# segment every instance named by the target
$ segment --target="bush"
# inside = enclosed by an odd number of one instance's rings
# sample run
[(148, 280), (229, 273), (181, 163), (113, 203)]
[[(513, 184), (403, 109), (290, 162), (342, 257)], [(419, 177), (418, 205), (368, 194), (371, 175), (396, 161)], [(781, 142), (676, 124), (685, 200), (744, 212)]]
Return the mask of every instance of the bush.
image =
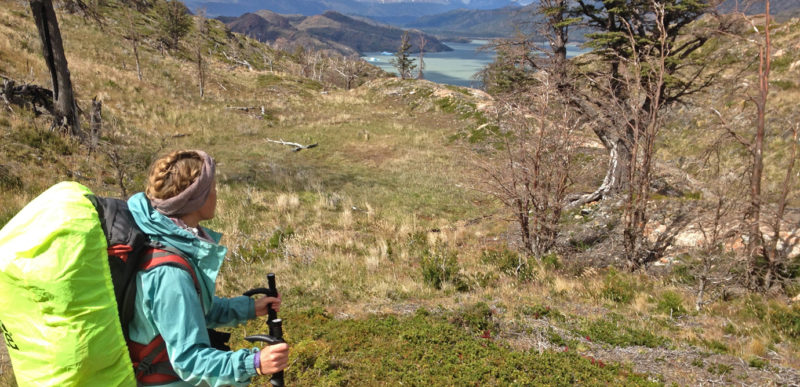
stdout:
[(553, 309), (548, 306), (546, 306), (539, 304), (529, 306), (523, 306), (519, 312), (524, 315), (533, 317), (537, 319), (541, 318), (546, 317), (553, 319), (562, 321), (565, 319), (564, 315), (560, 313), (557, 309)]
[(517, 253), (506, 248), (502, 250), (487, 250), (482, 252), (481, 261), (484, 263), (494, 265), (504, 274), (517, 277), (521, 281), (527, 281), (532, 279), (535, 273), (532, 266), (529, 258), (521, 256)]
[(753, 357), (748, 361), (748, 365), (753, 368), (762, 369), (763, 369), (767, 366), (768, 362), (766, 360), (759, 357)]
[(451, 283), (460, 291), (464, 291), (468, 290), (468, 286), (459, 273), (460, 269), (458, 263), (457, 253), (442, 243), (437, 243), (436, 245), (423, 251), (420, 259), (420, 263), (424, 282), (429, 285), (437, 289), (441, 289), (444, 283)]
[(19, 189), (23, 188), (23, 182), (21, 178), (15, 174), (7, 167), (1, 164), (0, 165), (0, 188), (5, 189), (3, 190)]
[(663, 347), (669, 344), (669, 340), (667, 338), (653, 334), (650, 330), (633, 327), (624, 324), (626, 321), (621, 316), (612, 314), (609, 319), (600, 319), (587, 322), (579, 331), (589, 339), (595, 341), (604, 342), (612, 345), (625, 347), (630, 346), (644, 346), (650, 348)]
[(493, 330), (495, 325), (492, 322), (492, 310), (485, 302), (480, 302), (475, 304), (465, 306), (452, 314), (448, 319), (453, 324), (467, 328), (470, 332), (484, 332), (488, 330)]
[(776, 330), (794, 340), (800, 339), (800, 306), (796, 305), (789, 308), (774, 303), (769, 313), (769, 320)]
[(558, 255), (554, 253), (550, 253), (545, 255), (541, 257), (541, 263), (547, 268), (554, 270), (559, 270), (562, 266), (560, 261)]
[(275, 230), (270, 238), (269, 243), (269, 247), (273, 249), (277, 249), (282, 245), (284, 241), (294, 235), (294, 231), (291, 226), (287, 226), (285, 229), (281, 228)]
[(687, 310), (683, 307), (683, 301), (680, 295), (673, 291), (666, 291), (661, 296), (658, 301), (656, 308), (656, 312), (662, 313), (671, 317), (679, 317), (687, 314)]
[(610, 269), (604, 278), (603, 282), (604, 284), (600, 295), (605, 299), (622, 304), (629, 304), (633, 299), (635, 294), (634, 287), (635, 283), (631, 280), (613, 269)]

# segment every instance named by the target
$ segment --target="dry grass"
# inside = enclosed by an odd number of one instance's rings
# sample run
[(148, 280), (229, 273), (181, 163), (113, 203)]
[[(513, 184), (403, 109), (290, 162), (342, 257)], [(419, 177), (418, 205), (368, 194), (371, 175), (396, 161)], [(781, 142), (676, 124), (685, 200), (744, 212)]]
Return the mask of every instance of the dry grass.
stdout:
[[(502, 218), (481, 216), (496, 213), (496, 205), (468, 187), (475, 171), (468, 168), (468, 154), (449, 138), (471, 124), (457, 115), (438, 111), (434, 103), (414, 99), (432, 86), (425, 82), (375, 81), (354, 90), (322, 89), (286, 72), (248, 71), (211, 58), (207, 94), (203, 100), (197, 94), (192, 66), (170, 55), (163, 57), (155, 49), (142, 46), (145, 81), (137, 81), (130, 48), (115, 35), (86, 24), (82, 19), (61, 14), (70, 64), (81, 107), (94, 95), (103, 99), (106, 140), (131, 153), (129, 190), (142, 190), (145, 165), (155, 155), (180, 147), (204, 148), (217, 158), (219, 175), (217, 216), (208, 226), (222, 232), (230, 254), (218, 279), (218, 293), (230, 296), (263, 284), (265, 273), (277, 272), (286, 308), (297, 310), (319, 306), (342, 318), (358, 318), (378, 313), (407, 314), (418, 308), (452, 311), (484, 301), (492, 308), (493, 317), (503, 328), (533, 322), (536, 329), (514, 331), (518, 342), (533, 346), (550, 326), (572, 341), (582, 339), (569, 331), (583, 318), (597, 319), (611, 312), (622, 315), (632, 327), (660, 319), (658, 331), (678, 345), (714, 341), (728, 345), (730, 354), (743, 358), (779, 355), (776, 363), (797, 368), (798, 345), (759, 329), (759, 321), (736, 312), (742, 304), (713, 303), (708, 310), (672, 320), (665, 316), (653, 316), (654, 298), (667, 289), (679, 292), (687, 309), (693, 306), (691, 291), (620, 273), (634, 287), (630, 303), (616, 303), (604, 297), (606, 271), (589, 267), (578, 276), (543, 266), (534, 268), (530, 281), (522, 281), (481, 260), (482, 251), (505, 244), (510, 229)], [(46, 187), (60, 180), (78, 179), (101, 195), (119, 195), (107, 157), (72, 144), (73, 154), (57, 155), (56, 146), (18, 140), (19, 133), (42, 134), (48, 119), (17, 111), (0, 113), (0, 165), (10, 166), (24, 182), (22, 189), (2, 189), (0, 219), (4, 221)], [(10, 6), (0, 10), (0, 48), (0, 72), (15, 79), (47, 85), (50, 80), (38, 53), (38, 38), (26, 10), (17, 3), (4, 2)], [(458, 271), (470, 288), (461, 292), (450, 282), (435, 290), (423, 282), (418, 234), (428, 247), (441, 243), (457, 253)], [(517, 316), (532, 305), (548, 306), (564, 314), (566, 322)], [(316, 148), (293, 153), (288, 147), (267, 143), (267, 138), (321, 144)], [(265, 106), (266, 116), (226, 108), (231, 106)], [(724, 330), (730, 319), (742, 334), (732, 335)], [(692, 140), (683, 137), (674, 143), (690, 144)], [(600, 351), (583, 342), (586, 351)]]

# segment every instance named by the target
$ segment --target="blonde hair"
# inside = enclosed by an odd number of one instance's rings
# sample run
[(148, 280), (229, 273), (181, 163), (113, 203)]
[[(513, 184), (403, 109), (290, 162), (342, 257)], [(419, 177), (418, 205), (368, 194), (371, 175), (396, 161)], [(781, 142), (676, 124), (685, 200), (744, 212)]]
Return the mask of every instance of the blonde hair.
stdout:
[(193, 151), (181, 150), (173, 152), (158, 159), (152, 164), (149, 171), (148, 182), (145, 193), (148, 198), (153, 199), (168, 199), (178, 195), (191, 185), (199, 176), (203, 167), (203, 158), (197, 153)]

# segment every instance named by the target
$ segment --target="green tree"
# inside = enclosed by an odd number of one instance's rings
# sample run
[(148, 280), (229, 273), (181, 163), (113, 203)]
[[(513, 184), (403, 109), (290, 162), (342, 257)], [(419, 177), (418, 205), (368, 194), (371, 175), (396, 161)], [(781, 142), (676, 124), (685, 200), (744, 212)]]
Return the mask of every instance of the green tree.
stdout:
[(186, 6), (181, 2), (177, 0), (165, 0), (158, 3), (154, 9), (156, 13), (157, 17), (160, 35), (160, 39), (168, 48), (173, 49), (177, 48), (181, 39), (187, 35), (192, 26), (192, 19)]
[(414, 60), (411, 56), (411, 52), (412, 44), (411, 45), (408, 32), (405, 31), (401, 39), (401, 43), (397, 52), (393, 55), (396, 57), (389, 62), (396, 68), (401, 79), (407, 79), (412, 78), (412, 73), (416, 67)]
[(704, 74), (706, 64), (691, 61), (691, 54), (703, 46), (713, 34), (712, 29), (688, 28), (691, 23), (696, 20), (710, 8), (710, 0), (576, 0), (573, 14), (581, 16), (589, 27), (596, 31), (585, 36), (590, 39), (587, 43), (603, 61), (590, 67), (582, 74), (589, 87), (596, 87), (597, 83), (591, 80), (603, 77), (611, 80), (610, 92), (603, 90), (593, 96), (602, 98), (584, 98), (582, 109), (589, 115), (602, 118), (606, 124), (594, 125), (595, 133), (606, 147), (610, 156), (609, 166), (603, 184), (595, 192), (580, 199), (581, 203), (593, 201), (621, 192), (628, 187), (630, 172), (631, 147), (637, 135), (630, 124), (606, 106), (624, 104), (635, 96), (630, 87), (650, 86), (655, 81), (650, 76), (652, 72), (644, 71), (639, 79), (639, 86), (624, 82), (624, 73), (630, 67), (625, 65), (633, 60), (643, 64), (654, 58), (664, 57), (664, 78), (658, 91), (661, 103), (654, 105), (649, 97), (642, 105), (643, 114), (652, 116), (656, 111), (708, 86), (712, 81), (710, 74)]

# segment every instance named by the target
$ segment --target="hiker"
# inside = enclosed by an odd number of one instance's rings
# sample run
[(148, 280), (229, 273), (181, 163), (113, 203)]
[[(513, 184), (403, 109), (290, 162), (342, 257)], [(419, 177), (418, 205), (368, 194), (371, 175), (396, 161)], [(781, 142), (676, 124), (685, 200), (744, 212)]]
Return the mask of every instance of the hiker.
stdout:
[(264, 297), (254, 300), (248, 297), (219, 298), (214, 295), (216, 278), (227, 249), (219, 243), (222, 234), (200, 226), (199, 222), (212, 219), (216, 212), (215, 162), (208, 154), (200, 150), (179, 150), (157, 159), (150, 168), (146, 191), (132, 196), (127, 203), (137, 224), (152, 240), (180, 253), (193, 265), (195, 280), (189, 271), (177, 266), (162, 265), (137, 273), (137, 292), (134, 315), (129, 328), (129, 340), (144, 346), (155, 347), (162, 337), (167, 353), (157, 356), (148, 370), (149, 383), (176, 385), (247, 385), (254, 376), (274, 373), (284, 369), (288, 362), (288, 346), (284, 343), (265, 347), (258, 351), (245, 349), (234, 351), (214, 349), (207, 329), (222, 326), (233, 326), (266, 314), (270, 305), (277, 312), (281, 303), (280, 297)]

